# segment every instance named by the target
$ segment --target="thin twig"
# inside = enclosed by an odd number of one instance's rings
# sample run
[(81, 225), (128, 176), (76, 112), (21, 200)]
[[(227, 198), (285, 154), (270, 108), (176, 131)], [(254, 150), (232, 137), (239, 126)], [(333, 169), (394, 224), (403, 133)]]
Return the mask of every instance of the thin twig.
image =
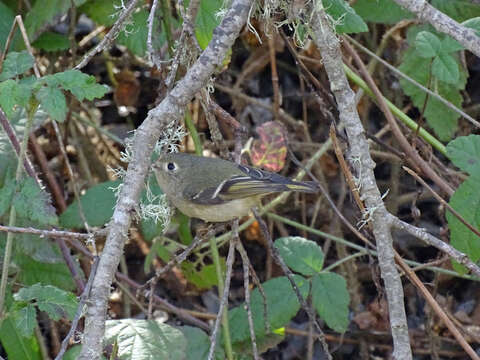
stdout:
[(233, 264), (235, 257), (235, 240), (233, 239), (230, 243), (229, 250), (226, 262), (226, 274), (224, 288), (216, 320), (215, 321), (213, 330), (210, 339), (211, 344), (209, 350), (207, 360), (213, 360), (216, 346), (218, 332), (223, 314), (223, 313), (226, 308), (228, 311), (228, 296), (230, 288), (230, 284), (232, 272)]
[(236, 248), (240, 254), (242, 261), (244, 280), (245, 302), (245, 306), (249, 325), (250, 337), (252, 344), (252, 348), (254, 359), (258, 360), (259, 356), (257, 347), (255, 331), (254, 323), (252, 315), (251, 306), (250, 296), (249, 281), (249, 268), (250, 262), (247, 254), (240, 241), (238, 237), (238, 219), (234, 220), (232, 232), (235, 238)]
[(110, 30), (98, 44), (84, 56), (82, 60), (76, 65), (74, 69), (79, 70), (85, 66), (96, 54), (106, 49), (111, 47), (115, 39), (123, 28), (125, 22), (129, 17), (134, 10), (138, 0), (131, 0), (129, 4), (125, 7), (119, 16), (118, 20), (115, 23)]
[(70, 340), (74, 335), (78, 325), (78, 323), (83, 313), (85, 303), (88, 299), (91, 288), (98, 266), (99, 258), (95, 257), (91, 268), (89, 277), (82, 294), (81, 294), (79, 303), (77, 307), (77, 310), (68, 333), (62, 342), (61, 347), (59, 352), (55, 358), (55, 360), (61, 360), (68, 346)]

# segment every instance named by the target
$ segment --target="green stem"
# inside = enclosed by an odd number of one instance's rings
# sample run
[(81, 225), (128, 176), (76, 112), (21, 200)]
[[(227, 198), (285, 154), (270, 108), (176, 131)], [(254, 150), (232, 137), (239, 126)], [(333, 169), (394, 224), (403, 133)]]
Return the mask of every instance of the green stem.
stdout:
[[(403, 123), (411, 129), (415, 131), (419, 128), (418, 124), (387, 99), (384, 97), (385, 102), (394, 115), (398, 117)], [(444, 155), (446, 155), (446, 147), (442, 143), (429, 133), (425, 129), (420, 127), (418, 134), (428, 143), (438, 151)], [(344, 70), (346, 73), (348, 78), (355, 83), (364, 90), (366, 94), (370, 96), (373, 99), (377, 98), (375, 96), (366, 83), (346, 65), (344, 65)]]
[[(356, 250), (360, 252), (365, 252), (365, 248), (361, 246), (338, 237), (321, 231), (302, 224), (278, 215), (271, 213), (267, 213), (267, 216), (275, 220), (282, 222), (286, 224), (322, 237), (338, 242)], [(440, 273), (446, 274), (452, 276), (476, 281), (480, 281), (478, 277), (470, 275), (463, 275), (453, 271), (437, 267), (432, 266), (428, 266), (423, 268)], [(414, 266), (423, 266), (424, 264), (409, 260), (403, 260), (408, 264)], [(377, 256), (377, 252), (373, 250), (367, 250), (369, 255)]]
[[(221, 267), (220, 258), (218, 250), (217, 243), (214, 237), (210, 237), (209, 242), (210, 248), (213, 260), (216, 270), (218, 284), (218, 288), (219, 298), (221, 299), (223, 294), (224, 288), (224, 282), (223, 280), (224, 274)], [(228, 307), (226, 307), (223, 312), (222, 317), (222, 324), (224, 341), (224, 345), (227, 357), (228, 360), (233, 360), (233, 353), (229, 328), (228, 313)]]
[[(28, 112), (28, 116), (24, 131), (23, 138), (18, 159), (15, 180), (16, 185), (15, 194), (18, 192), (18, 188), (23, 169), (30, 130), (32, 126), (35, 113), (39, 103), (37, 102), (31, 104), (30, 108)], [(4, 306), (5, 302), (5, 295), (8, 279), (8, 272), (12, 253), (12, 249), (14, 234), (8, 231), (6, 241), (4, 258), (3, 261), (2, 274), (0, 282), (0, 319), (3, 319)], [(12, 202), (9, 215), (9, 226), (11, 227), (15, 226), (16, 220), (16, 211)]]
[(199, 135), (195, 126), (192, 119), (190, 111), (187, 110), (184, 118), (186, 127), (193, 141), (195, 149), (195, 153), (199, 156), (202, 156), (202, 144)]
[(367, 252), (365, 249), (364, 251), (358, 252), (350, 255), (337, 261), (334, 263), (323, 269), (322, 272), (327, 272), (332, 270), (340, 265), (345, 262), (349, 261), (353, 259), (367, 254)]

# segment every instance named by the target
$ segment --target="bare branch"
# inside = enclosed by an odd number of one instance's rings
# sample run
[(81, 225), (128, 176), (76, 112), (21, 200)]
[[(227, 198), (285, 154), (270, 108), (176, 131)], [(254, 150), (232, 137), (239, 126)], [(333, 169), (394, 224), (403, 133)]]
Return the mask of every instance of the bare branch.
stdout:
[(432, 6), (426, 0), (395, 0), (396, 3), (415, 14), (419, 20), (427, 22), (431, 25), (438, 31), (449, 35), (460, 43), (478, 57), (480, 57), (480, 38), (475, 34), (474, 30), (465, 27), (460, 24)]

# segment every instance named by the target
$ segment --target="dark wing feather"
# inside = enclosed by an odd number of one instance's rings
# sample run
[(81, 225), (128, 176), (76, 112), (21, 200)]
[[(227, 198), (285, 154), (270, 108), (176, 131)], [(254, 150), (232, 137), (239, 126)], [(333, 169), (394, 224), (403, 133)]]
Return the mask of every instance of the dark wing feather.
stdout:
[(310, 182), (296, 182), (277, 174), (241, 165), (237, 165), (243, 174), (235, 175), (219, 184), (217, 187), (209, 187), (197, 193), (191, 197), (191, 201), (198, 204), (211, 205), (225, 203), (232, 200), (255, 196), (262, 196), (270, 193), (288, 191), (316, 192), (317, 188), (315, 184)]

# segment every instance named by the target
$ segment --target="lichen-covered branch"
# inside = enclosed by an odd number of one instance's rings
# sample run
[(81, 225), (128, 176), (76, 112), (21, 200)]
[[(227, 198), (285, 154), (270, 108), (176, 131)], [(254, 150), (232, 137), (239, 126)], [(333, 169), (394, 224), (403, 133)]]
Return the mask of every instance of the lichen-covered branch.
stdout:
[(193, 97), (206, 83), (215, 70), (222, 62), (246, 21), (251, 5), (251, 0), (234, 0), (220, 25), (215, 29), (211, 42), (195, 63), (160, 104), (149, 112), (148, 116), (136, 132), (133, 142), (133, 158), (129, 164), (122, 189), (110, 223), (107, 239), (93, 284), (86, 316), (82, 350), (79, 359), (84, 360), (99, 359), (101, 355), (110, 287), (121, 256), (131, 220), (131, 216), (134, 211), (144, 184), (144, 180), (148, 172), (150, 163), (150, 157), (156, 141), (160, 135), (163, 128), (171, 122), (179, 119), (188, 103)]

